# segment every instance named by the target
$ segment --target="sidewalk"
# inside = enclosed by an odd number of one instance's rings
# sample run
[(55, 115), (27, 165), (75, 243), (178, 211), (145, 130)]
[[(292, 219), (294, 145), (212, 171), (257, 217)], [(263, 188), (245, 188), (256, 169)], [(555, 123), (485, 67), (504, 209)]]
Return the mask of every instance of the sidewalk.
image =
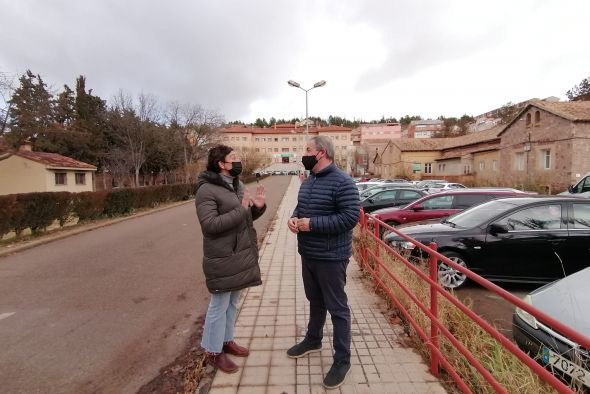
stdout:
[(276, 394), (315, 393), (446, 393), (435, 377), (430, 374), (427, 366), (415, 350), (400, 346), (396, 333), (401, 327), (391, 326), (381, 311), (382, 302), (370, 289), (362, 278), (358, 265), (352, 258), (348, 267), (347, 292), (352, 314), (352, 368), (343, 385), (338, 389), (326, 391), (322, 385), (323, 378), (332, 364), (331, 319), (327, 317), (322, 351), (296, 360), (286, 357), (286, 350), (302, 339), (305, 334), (308, 316), (308, 302), (305, 297), (301, 276), (301, 260), (297, 253), (296, 236), (288, 230), (286, 223), (296, 205), (299, 180), (294, 176), (278, 211), (275, 227), (270, 229), (261, 248), (261, 266), (263, 285), (245, 290), (236, 326), (236, 342), (250, 348), (250, 355), (246, 358), (231, 357), (241, 368), (236, 374), (215, 373), (210, 394), (239, 393), (255, 394), (260, 393)]

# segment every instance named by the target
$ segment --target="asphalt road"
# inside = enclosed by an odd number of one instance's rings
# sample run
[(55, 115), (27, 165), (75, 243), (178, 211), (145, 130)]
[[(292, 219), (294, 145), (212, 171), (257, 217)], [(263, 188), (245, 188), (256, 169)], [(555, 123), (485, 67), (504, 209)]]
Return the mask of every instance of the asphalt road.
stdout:
[[(206, 310), (209, 298), (201, 268), (202, 240), (193, 202), (83, 233), (0, 258), (0, 393), (132, 393), (155, 376), (160, 368), (173, 360), (186, 345), (191, 333), (197, 329), (195, 322)], [(291, 176), (275, 176), (262, 180), (267, 189), (267, 212), (255, 223), (260, 236), (266, 231), (291, 180)]]

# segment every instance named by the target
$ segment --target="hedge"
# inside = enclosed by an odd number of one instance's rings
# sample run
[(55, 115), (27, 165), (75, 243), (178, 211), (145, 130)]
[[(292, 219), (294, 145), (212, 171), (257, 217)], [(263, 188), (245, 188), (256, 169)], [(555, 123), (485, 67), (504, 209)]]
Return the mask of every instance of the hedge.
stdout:
[(162, 203), (186, 200), (195, 195), (196, 184), (175, 184), (132, 188), (116, 189), (105, 191), (73, 193), (65, 192), (47, 192), (15, 194), (0, 196), (0, 238), (11, 231), (15, 232), (18, 236), (27, 228), (36, 233), (43, 231), (49, 226), (56, 221), (63, 227), (69, 218), (78, 218), (79, 223), (104, 217), (111, 217), (129, 214), (137, 209), (155, 207)]

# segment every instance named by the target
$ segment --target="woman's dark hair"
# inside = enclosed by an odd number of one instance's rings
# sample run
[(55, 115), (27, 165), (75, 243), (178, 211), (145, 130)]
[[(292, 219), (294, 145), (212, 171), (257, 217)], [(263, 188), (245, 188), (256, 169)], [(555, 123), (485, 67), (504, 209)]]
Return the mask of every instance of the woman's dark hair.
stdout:
[(233, 151), (233, 148), (223, 145), (219, 145), (214, 147), (209, 150), (207, 166), (207, 170), (213, 172), (220, 173), (221, 171), (218, 163), (225, 160), (225, 157)]

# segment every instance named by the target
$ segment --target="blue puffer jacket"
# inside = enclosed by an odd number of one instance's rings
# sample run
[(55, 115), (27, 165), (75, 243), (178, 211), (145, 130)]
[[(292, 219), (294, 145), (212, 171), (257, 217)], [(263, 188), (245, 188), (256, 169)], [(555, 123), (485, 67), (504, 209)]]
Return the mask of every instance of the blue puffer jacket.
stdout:
[(332, 164), (307, 178), (301, 185), (298, 196), (298, 203), (291, 217), (304, 218), (310, 218), (310, 232), (298, 232), (298, 250), (300, 255), (309, 259), (334, 262), (349, 259), (352, 253), (352, 230), (358, 222), (360, 215), (359, 192), (351, 177), (337, 167)]

